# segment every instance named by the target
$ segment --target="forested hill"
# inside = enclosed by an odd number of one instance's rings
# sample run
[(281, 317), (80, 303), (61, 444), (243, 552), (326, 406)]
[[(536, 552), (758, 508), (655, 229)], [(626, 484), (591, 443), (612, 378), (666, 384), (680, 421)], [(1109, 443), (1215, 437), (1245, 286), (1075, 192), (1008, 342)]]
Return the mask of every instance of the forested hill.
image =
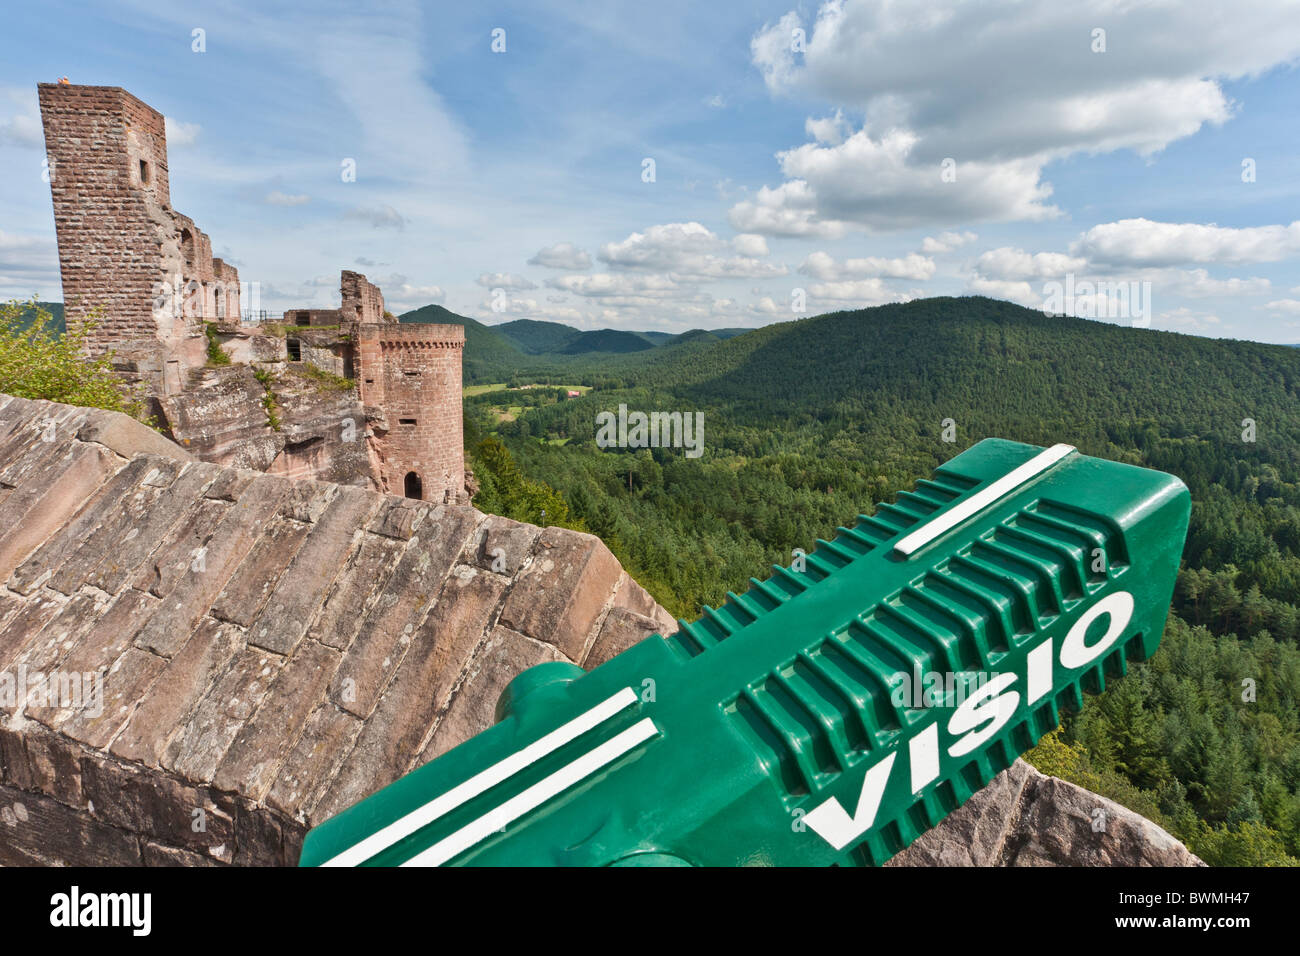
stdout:
[[(470, 446), (513, 461), (522, 480), (477, 458), (489, 492), (484, 507), (503, 508), (498, 490), (516, 484), (536, 500), (547, 486), (559, 492), (546, 511), (600, 534), (633, 575), (673, 612), (693, 618), (775, 562), (788, 565), (793, 548), (806, 548), (985, 436), (1039, 443), (1069, 442), (1085, 453), (1157, 468), (1181, 476), (1193, 494), (1193, 514), (1169, 626), (1159, 655), (1093, 703), (1036, 757), (1042, 768), (1115, 798), (1161, 823), (1213, 863), (1297, 863), (1300, 850), (1300, 350), (1248, 342), (1215, 340), (1044, 314), (986, 298), (941, 298), (814, 317), (763, 328), (720, 341), (706, 335), (630, 355), (589, 357), (566, 367), (567, 381), (598, 386), (581, 398), (563, 400), (538, 388), (506, 400), (488, 393), (465, 402)], [(704, 456), (690, 459), (677, 449), (600, 449), (595, 446), (595, 415), (623, 404), (642, 411), (703, 411)], [(493, 410), (502, 403), (522, 404), (512, 421)]]
[[(574, 492), (579, 515), (590, 498), (610, 499), (597, 524), (605, 523), (621, 499), (591, 475), (613, 476), (632, 492), (623, 503), (636, 511), (637, 481), (653, 475), (665, 483), (654, 507), (620, 532), (663, 554), (639, 564), (666, 578), (665, 604), (688, 607), (736, 584), (725, 575), (686, 582), (694, 556), (670, 557), (671, 546), (658, 544), (655, 527), (680, 516), (693, 535), (707, 522), (700, 511), (716, 498), (719, 520), (735, 518), (725, 548), (740, 565), (758, 555), (735, 553), (735, 539), (760, 544), (768, 555), (804, 545), (868, 503), (885, 497), (983, 437), (996, 436), (1041, 444), (1070, 442), (1085, 452), (1179, 473), (1192, 489), (1198, 509), (1186, 555), (1193, 568), (1234, 565), (1276, 598), (1300, 593), (1300, 352), (1287, 347), (1203, 338), (1052, 316), (987, 298), (942, 298), (833, 314), (768, 327), (729, 339), (656, 349), (618, 371), (623, 388), (601, 388), (580, 399), (540, 407), (498, 428), (503, 437), (565, 440), (565, 447), (531, 444), (518, 449), (526, 468), (564, 493)], [(684, 461), (680, 452), (603, 453), (594, 447), (595, 414), (622, 403), (647, 410), (703, 410), (706, 424), (704, 458)], [(668, 487), (669, 478), (688, 488), (706, 472), (719, 482), (682, 497)], [(597, 379), (605, 370), (593, 363), (588, 372)]]
[(1066, 317), (1052, 317), (1005, 302), (980, 297), (927, 299), (773, 325), (698, 350), (681, 352), (629, 375), (635, 384), (667, 386), (704, 404), (725, 406), (752, 415), (791, 413), (820, 419), (865, 408), (909, 408), (955, 418), (968, 430), (1017, 423), (1046, 435), (1059, 425), (1094, 427), (1116, 420), (1155, 419), (1177, 428), (1240, 436), (1243, 418), (1254, 419), (1271, 444), (1285, 439), (1299, 449), (1297, 402), (1300, 396), (1300, 351), (1284, 346), (1205, 338)]

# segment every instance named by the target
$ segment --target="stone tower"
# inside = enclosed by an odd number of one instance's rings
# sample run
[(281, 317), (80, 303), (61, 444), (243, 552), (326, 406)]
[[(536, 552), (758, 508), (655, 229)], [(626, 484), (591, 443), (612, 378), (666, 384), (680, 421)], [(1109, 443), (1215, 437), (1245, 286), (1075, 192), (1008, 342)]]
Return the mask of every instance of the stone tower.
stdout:
[(164, 116), (120, 88), (39, 83), (38, 88), (44, 129), (68, 329), (78, 329), (96, 308), (103, 311), (88, 339), (92, 352), (117, 351), (117, 364), (159, 393), (172, 394), (182, 390), (185, 370), (205, 363), (204, 321), (239, 320), (240, 294), (237, 270), (212, 256), (210, 241), (191, 219), (171, 209)]
[(357, 326), (358, 384), (363, 405), (382, 409), (388, 430), (375, 429), (374, 445), (378, 453), (381, 485), (388, 493), (431, 501), (460, 501), (464, 496), (464, 468), (462, 398), (462, 355), (464, 344), (464, 327), (457, 325), (362, 321)]
[[(401, 324), (386, 310), (381, 289), (358, 272), (341, 272), (339, 310), (297, 309), (284, 312), (284, 323), (290, 343), (290, 354), (356, 381), (359, 397), (370, 424), (371, 467), (377, 486), (391, 494), (435, 502), (460, 501), (465, 497), (462, 402), (462, 362), (464, 327), (452, 324)], [(328, 352), (320, 347), (332, 329), (343, 333)]]

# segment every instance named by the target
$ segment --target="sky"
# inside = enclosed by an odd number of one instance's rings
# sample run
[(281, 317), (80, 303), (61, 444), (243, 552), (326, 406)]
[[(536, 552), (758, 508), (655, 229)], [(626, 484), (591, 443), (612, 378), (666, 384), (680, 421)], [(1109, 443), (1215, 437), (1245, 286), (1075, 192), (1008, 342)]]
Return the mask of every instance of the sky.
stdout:
[(522, 318), (634, 330), (744, 327), (934, 295), (984, 294), (1047, 310), (1214, 337), (1300, 344), (1300, 76), (1300, 6), (1293, 0), (1122, 2), (1118, 0), (873, 0), (622, 3), (160, 3), (10, 4), (0, 59), (0, 298), (62, 299), (36, 91), (38, 81), (123, 87), (167, 116), (172, 206), (194, 218), (269, 310), (337, 305), (339, 270), (358, 270), (380, 285), (394, 313), (434, 303), (492, 324)]

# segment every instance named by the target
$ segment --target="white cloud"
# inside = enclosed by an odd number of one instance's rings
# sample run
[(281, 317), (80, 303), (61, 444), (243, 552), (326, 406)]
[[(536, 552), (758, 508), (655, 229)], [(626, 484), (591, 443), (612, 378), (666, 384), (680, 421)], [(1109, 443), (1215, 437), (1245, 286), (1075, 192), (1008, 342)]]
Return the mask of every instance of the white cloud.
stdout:
[(632, 296), (651, 298), (669, 296), (679, 293), (681, 287), (671, 277), (652, 274), (644, 275), (601, 273), (586, 275), (567, 275), (548, 279), (546, 283), (550, 287), (585, 297), (609, 297)]
[(849, 259), (839, 262), (827, 253), (818, 251), (810, 254), (799, 268), (800, 273), (822, 280), (838, 280), (875, 277), (903, 278), (923, 281), (931, 278), (936, 271), (933, 259), (916, 254), (910, 254), (901, 258), (866, 257)]
[(1243, 278), (1231, 277), (1224, 279), (1212, 279), (1204, 268), (1184, 271), (1180, 270), (1168, 278), (1168, 288), (1175, 294), (1192, 298), (1200, 298), (1220, 296), (1244, 296), (1268, 294), (1271, 290), (1271, 282), (1266, 278), (1261, 277)]
[(422, 183), (433, 183), (469, 168), (469, 153), (464, 132), (428, 78), (430, 63), (422, 41), (426, 14), (417, 3), (401, 0), (387, 4), (332, 9), (328, 17), (310, 19), (310, 37), (284, 36), (284, 46), (296, 47), (323, 74), (339, 101), (348, 109), (361, 130), (360, 154), (372, 164), (381, 164), (387, 174)]
[(350, 209), (344, 213), (345, 218), (366, 223), (374, 228), (389, 228), (402, 229), (406, 223), (405, 218), (395, 209), (391, 206), (386, 204), (378, 204), (370, 206), (360, 206)]
[(592, 265), (592, 258), (586, 251), (579, 249), (571, 242), (561, 242), (538, 251), (533, 257), (528, 260), (527, 264), (549, 268), (578, 271), (589, 269)]
[(1088, 230), (1072, 248), (1073, 252), (1086, 256), (1093, 262), (1127, 266), (1168, 266), (1189, 263), (1216, 263), (1220, 264), (1279, 261), (1300, 254), (1300, 221), (1292, 222), (1289, 226), (1277, 225), (1238, 228), (1222, 227), (1212, 224), (1155, 222), (1144, 218), (1135, 218), (1097, 225)]
[(812, 285), (808, 291), (811, 298), (840, 302), (851, 302), (864, 306), (906, 301), (915, 298), (915, 294), (898, 292), (888, 288), (882, 279), (872, 278), (852, 281), (839, 281)]
[[(971, 157), (1024, 156), (1052, 150), (1157, 149), (1207, 123), (1225, 120), (1230, 107), (1216, 79), (1252, 76), (1300, 55), (1300, 36), (1294, 28), (1294, 6), (1285, 0), (1242, 0), (1237, 15), (1227, 19), (1215, 0), (1183, 0), (1174, 19), (1165, 4), (1115, 4), (1109, 0), (1080, 0), (1066, 5), (1053, 0), (997, 0), (982, 4), (935, 5), (927, 0), (832, 0), (821, 5), (802, 55), (791, 50), (791, 29), (806, 24), (793, 12), (758, 33), (751, 43), (752, 58), (772, 92), (816, 95), (863, 111), (872, 126), (906, 125), (927, 138), (943, 136), (954, 155)], [(1109, 41), (1106, 53), (1092, 53), (1092, 29), (1104, 25)]]
[[(653, 225), (642, 232), (634, 232), (622, 241), (602, 244), (597, 258), (616, 269), (673, 273), (676, 278), (761, 278), (785, 275), (788, 271), (784, 266), (762, 261), (768, 247), (761, 236), (742, 234), (728, 243), (698, 222)], [(725, 255), (735, 251), (743, 251), (751, 254)]]
[(1183, 306), (1160, 313), (1155, 320), (1156, 324), (1163, 325), (1175, 330), (1191, 331), (1201, 333), (1212, 331), (1222, 324), (1219, 316), (1209, 313), (1198, 313)]
[(756, 234), (741, 234), (734, 237), (732, 245), (736, 252), (743, 256), (752, 257), (765, 257), (769, 255), (769, 250), (766, 237)]
[(1285, 298), (1272, 301), (1266, 304), (1265, 308), (1270, 311), (1275, 313), (1300, 316), (1300, 300)]
[(183, 122), (167, 115), (165, 119), (165, 132), (168, 149), (191, 147), (196, 143), (202, 127), (199, 123)]
[(731, 224), (739, 230), (781, 235), (837, 236), (849, 225), (878, 230), (892, 230), (969, 221), (1040, 220), (1059, 216), (1059, 210), (1047, 203), (1052, 188), (1040, 181), (1041, 162), (1031, 159), (1012, 159), (994, 162), (973, 160), (956, 163), (954, 181), (945, 181), (939, 160), (924, 163), (913, 156), (919, 141), (915, 133), (896, 128), (875, 139), (861, 129), (836, 146), (811, 143), (776, 154), (786, 182), (775, 188), (762, 187), (756, 200), (744, 200), (731, 208)]
[(0, 287), (7, 290), (6, 295), (24, 298), (35, 292), (57, 292), (61, 287), (58, 257), (55, 242), (50, 238), (29, 236), (9, 233), (0, 230)]
[(804, 237), (835, 239), (843, 236), (847, 228), (847, 223), (824, 219), (818, 215), (816, 196), (806, 182), (793, 181), (774, 188), (766, 186), (760, 187), (755, 198), (741, 201), (732, 207), (728, 215), (732, 228), (775, 236)]
[(0, 104), (4, 104), (13, 112), (6, 118), (0, 119), (0, 144), (14, 147), (44, 149), (44, 136), (39, 111), (39, 106), (36, 90), (29, 88), (2, 88), (0, 92)]
[(851, 131), (849, 123), (845, 120), (842, 110), (837, 110), (833, 116), (822, 118), (807, 118), (805, 122), (805, 132), (816, 141), (831, 146), (839, 145), (845, 140)]
[(528, 279), (511, 273), (483, 273), (475, 280), (478, 285), (489, 289), (498, 288), (515, 291), (537, 289), (537, 284)]
[(798, 70), (792, 39), (796, 29), (802, 31), (804, 26), (802, 19), (797, 12), (791, 11), (782, 16), (775, 24), (764, 28), (751, 39), (751, 56), (754, 63), (759, 66), (769, 87), (774, 90), (784, 90), (790, 86)]
[[(1017, 248), (1001, 247), (984, 253), (975, 261), (974, 272), (967, 280), (970, 291), (1005, 299), (1029, 306), (1037, 306), (1042, 300), (1044, 281), (1064, 279), (1071, 274), (1075, 283), (1110, 283), (1106, 276), (1120, 276), (1120, 281), (1150, 283), (1153, 290), (1161, 294), (1194, 298), (1259, 296), (1271, 291), (1271, 281), (1262, 277), (1238, 277), (1214, 278), (1204, 269), (1181, 270), (1172, 268), (1136, 267), (1117, 271), (1114, 264), (1104, 260), (1095, 262), (1083, 257), (1054, 252), (1029, 253)], [(1074, 243), (1075, 250), (1084, 248), (1084, 243)]]
[(1042, 304), (1042, 296), (1029, 282), (997, 279), (991, 279), (976, 275), (970, 278), (968, 285), (969, 290), (978, 294), (1010, 301), (1028, 307), (1037, 307)]
[(1016, 248), (1002, 247), (984, 253), (976, 260), (976, 269), (983, 278), (998, 280), (1018, 280), (1058, 278), (1068, 272), (1076, 272), (1088, 267), (1085, 259), (1052, 252), (1028, 253)]
[[(815, 141), (777, 155), (786, 181), (732, 210), (735, 227), (780, 235), (820, 235), (849, 223), (873, 230), (968, 221), (1036, 220), (1055, 214), (1042, 173), (1048, 162), (1073, 155), (1129, 149), (1148, 156), (1204, 127), (1228, 122), (1235, 110), (1221, 83), (1255, 75), (1300, 56), (1300, 31), (1294, 29), (1294, 6), (1286, 0), (1244, 0), (1229, 18), (1215, 0), (1184, 0), (1174, 18), (1167, 3), (1115, 3), (1110, 0), (992, 0), (988, 3), (935, 5), (928, 0), (827, 0), (809, 25), (794, 11), (759, 31), (751, 40), (751, 57), (772, 94), (824, 101), (863, 117), (861, 129), (848, 136), (832, 122), (810, 119), (806, 131)], [(956, 161), (957, 182), (939, 183), (938, 165), (949, 156)], [(1101, 24), (1108, 32), (1107, 52), (1092, 52), (1092, 30)], [(808, 29), (805, 51), (792, 50), (793, 29)]]
[(385, 298), (386, 308), (396, 314), (416, 309), (429, 304), (443, 304), (446, 299), (446, 291), (440, 285), (414, 285), (406, 282), (404, 276), (391, 276), (388, 281), (379, 283)]
[(546, 303), (539, 303), (536, 299), (511, 296), (495, 299), (489, 296), (484, 298), (479, 302), (480, 315), (499, 320), (504, 317), (528, 318), (582, 325), (586, 323), (588, 317), (585, 313), (572, 307), (563, 307)]
[(945, 254), (977, 240), (977, 234), (970, 231), (959, 232), (945, 231), (937, 237), (928, 236), (923, 239), (920, 252), (930, 255)]
[(762, 315), (778, 315), (791, 314), (792, 310), (789, 304), (783, 306), (775, 301), (770, 297), (762, 297), (753, 303), (751, 307), (752, 312)]

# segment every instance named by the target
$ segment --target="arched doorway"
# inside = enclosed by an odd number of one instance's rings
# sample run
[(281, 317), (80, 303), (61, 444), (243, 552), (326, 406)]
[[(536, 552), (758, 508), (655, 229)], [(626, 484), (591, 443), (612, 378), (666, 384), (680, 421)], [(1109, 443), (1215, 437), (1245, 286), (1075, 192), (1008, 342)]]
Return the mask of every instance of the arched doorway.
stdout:
[(413, 471), (406, 474), (404, 482), (404, 493), (407, 498), (422, 500), (422, 482), (419, 475)]

